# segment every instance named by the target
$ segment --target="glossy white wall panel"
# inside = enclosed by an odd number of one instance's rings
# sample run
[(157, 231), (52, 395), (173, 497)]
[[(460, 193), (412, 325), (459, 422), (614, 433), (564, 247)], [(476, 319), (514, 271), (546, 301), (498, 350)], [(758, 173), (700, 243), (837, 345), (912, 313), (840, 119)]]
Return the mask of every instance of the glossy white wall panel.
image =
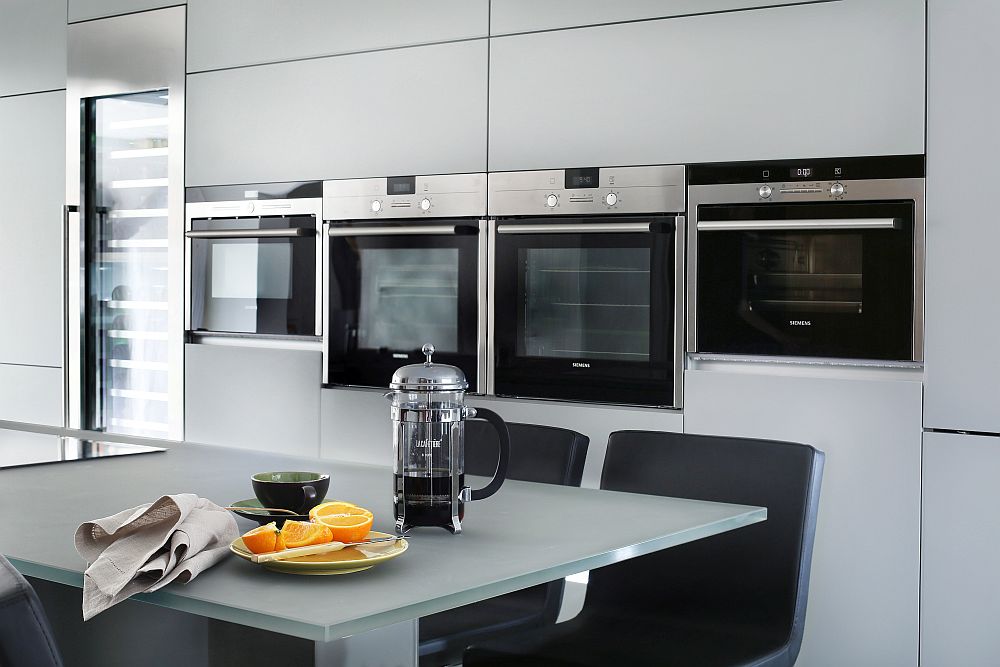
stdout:
[(996, 336), (1000, 326), (1000, 270), (996, 251), (1000, 244), (1000, 216), (987, 193), (1000, 176), (1000, 132), (996, 131), (1000, 110), (1000, 79), (985, 72), (1000, 60), (1000, 5), (990, 0), (931, 0), (928, 4), (928, 127), (926, 221), (927, 245), (926, 294), (926, 380), (925, 427), (1000, 433), (1000, 339)]
[(4, 0), (0, 5), (0, 96), (66, 88), (66, 4), (55, 0)]
[(65, 172), (65, 92), (55, 91), (0, 99), (0, 283), (0, 362), (57, 367), (62, 365), (62, 212)]
[(490, 61), (490, 170), (537, 169), (584, 165), (627, 165), (863, 155), (922, 153), (924, 145), (924, 8), (918, 0), (847, 1), (793, 6), (492, 38)]
[(52, 368), (6, 364), (0, 364), (0, 420), (6, 420), (54, 426), (63, 426), (62, 400), (63, 396), (63, 377), (61, 368)]
[(187, 185), (197, 185), (483, 171), (486, 163), (486, 106), (487, 40), (480, 40), (291, 62), (190, 75), (187, 80)]
[(191, 0), (188, 4), (188, 72), (322, 56), (487, 36), (489, 17), (488, 0), (380, 0), (376, 2), (352, 2), (348, 0), (297, 0), (293, 3), (270, 0)]
[(751, 9), (757, 7), (800, 3), (795, 0), (634, 0), (611, 2), (603, 0), (516, 0), (492, 0), (490, 28), (492, 35), (539, 30), (554, 29), (596, 24), (726, 11)]
[(827, 453), (813, 559), (804, 640), (797, 664), (812, 667), (912, 667), (917, 664), (920, 549), (921, 382), (917, 381), (778, 376), (748, 372), (686, 371), (685, 404), (685, 432), (767, 438), (808, 443)]
[(69, 23), (93, 19), (143, 11), (165, 7), (185, 4), (185, 0), (68, 0), (68, 7)]
[(992, 667), (1000, 663), (1000, 634), (996, 633), (995, 619), (1000, 618), (1000, 571), (997, 566), (997, 555), (1000, 551), (1000, 538), (995, 530), (997, 510), (1000, 505), (1000, 437), (927, 432), (924, 436), (921, 598), (921, 666), (926, 667)]
[(185, 441), (301, 456), (315, 457), (319, 455), (321, 352), (315, 351), (190, 344), (185, 347)]

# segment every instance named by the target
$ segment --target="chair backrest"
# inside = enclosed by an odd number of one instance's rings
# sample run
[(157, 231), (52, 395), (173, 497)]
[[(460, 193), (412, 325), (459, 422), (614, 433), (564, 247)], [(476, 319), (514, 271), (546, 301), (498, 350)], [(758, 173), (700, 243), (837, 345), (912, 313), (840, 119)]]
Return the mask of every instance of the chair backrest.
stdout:
[(767, 507), (769, 513), (766, 521), (591, 572), (586, 605), (622, 606), (622, 612), (656, 614), (693, 623), (734, 623), (754, 627), (755, 631), (788, 641), (792, 657), (798, 654), (804, 623), (811, 559), (825, 454), (808, 445), (767, 440), (641, 431), (624, 431), (611, 433), (600, 488), (614, 490)]
[[(511, 444), (511, 453), (507, 477), (516, 480), (575, 486), (580, 486), (589, 442), (589, 437), (571, 430), (539, 425), (508, 422)], [(498, 436), (490, 424), (482, 420), (468, 420), (465, 425), (465, 471), (470, 474), (492, 476), (496, 469), (499, 447)]]
[(4, 667), (62, 667), (62, 661), (44, 610), (33, 588), (5, 557), (0, 556), (0, 664)]

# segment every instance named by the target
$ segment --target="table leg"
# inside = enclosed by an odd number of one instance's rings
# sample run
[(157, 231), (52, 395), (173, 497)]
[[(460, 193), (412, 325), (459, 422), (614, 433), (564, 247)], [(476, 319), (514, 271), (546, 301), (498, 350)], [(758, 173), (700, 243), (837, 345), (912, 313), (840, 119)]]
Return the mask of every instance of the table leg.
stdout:
[(417, 649), (418, 641), (418, 629), (416, 620), (411, 620), (380, 628), (329, 642), (315, 642), (315, 667), (416, 667), (418, 663)]

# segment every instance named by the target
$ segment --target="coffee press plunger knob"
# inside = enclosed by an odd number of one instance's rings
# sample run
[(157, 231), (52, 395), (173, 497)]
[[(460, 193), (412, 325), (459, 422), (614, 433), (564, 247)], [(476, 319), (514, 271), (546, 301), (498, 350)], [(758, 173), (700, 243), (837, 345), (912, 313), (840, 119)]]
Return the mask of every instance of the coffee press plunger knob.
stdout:
[(425, 365), (432, 365), (431, 357), (435, 350), (434, 346), (429, 343), (423, 345), (421, 349), (422, 353), (426, 356)]

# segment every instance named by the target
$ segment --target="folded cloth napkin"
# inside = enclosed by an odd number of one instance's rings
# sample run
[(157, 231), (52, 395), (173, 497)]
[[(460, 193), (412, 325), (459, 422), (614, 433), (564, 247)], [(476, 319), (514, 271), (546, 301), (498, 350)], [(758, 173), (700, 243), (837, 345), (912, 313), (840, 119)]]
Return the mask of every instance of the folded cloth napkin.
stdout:
[(85, 621), (136, 593), (154, 591), (176, 580), (184, 584), (226, 556), (230, 544), (239, 534), (236, 522), (229, 512), (208, 500), (192, 494), (177, 494), (160, 497), (157, 501), (120, 512), (114, 515), (80, 524), (75, 536), (77, 552), (89, 563), (84, 575), (83, 598), (83, 617)]

